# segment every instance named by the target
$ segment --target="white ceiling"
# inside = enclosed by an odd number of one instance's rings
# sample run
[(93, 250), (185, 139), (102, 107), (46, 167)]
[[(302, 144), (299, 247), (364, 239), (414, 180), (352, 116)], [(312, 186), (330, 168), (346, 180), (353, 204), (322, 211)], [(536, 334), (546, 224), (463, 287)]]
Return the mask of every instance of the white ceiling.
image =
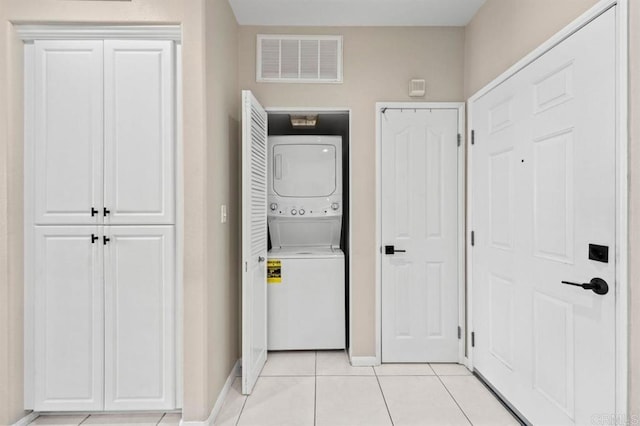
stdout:
[(463, 26), (467, 24), (485, 0), (229, 0), (240, 25), (323, 26)]

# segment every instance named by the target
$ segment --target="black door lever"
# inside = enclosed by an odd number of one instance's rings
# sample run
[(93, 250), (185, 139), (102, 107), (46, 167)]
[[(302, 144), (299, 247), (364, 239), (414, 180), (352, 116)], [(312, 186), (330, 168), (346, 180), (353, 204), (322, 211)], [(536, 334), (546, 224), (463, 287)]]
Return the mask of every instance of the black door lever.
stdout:
[(399, 252), (404, 253), (407, 251), (405, 250), (395, 249), (395, 246), (393, 245), (386, 245), (385, 248), (385, 254), (388, 255), (392, 255)]
[(562, 281), (563, 285), (564, 284), (581, 287), (586, 290), (591, 290), (595, 293), (600, 295), (604, 295), (608, 293), (609, 289), (608, 285), (606, 281), (600, 278), (592, 278), (589, 283), (575, 283), (567, 281)]

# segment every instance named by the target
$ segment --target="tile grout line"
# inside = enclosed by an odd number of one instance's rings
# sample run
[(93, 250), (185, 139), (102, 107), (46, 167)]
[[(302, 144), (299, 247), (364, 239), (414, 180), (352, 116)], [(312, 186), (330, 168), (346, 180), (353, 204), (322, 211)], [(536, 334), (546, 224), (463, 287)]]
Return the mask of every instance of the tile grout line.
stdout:
[(317, 351), (315, 351), (314, 368), (314, 426), (316, 426), (317, 418), (317, 400), (318, 396), (317, 387), (317, 361), (318, 355)]
[(386, 398), (383, 390), (377, 373), (375, 369), (375, 367), (370, 367), (373, 369), (375, 377), (382, 395), (384, 404), (386, 409), (392, 426), (394, 426), (394, 422), (392, 416), (390, 412), (390, 409), (386, 400)]
[(462, 408), (457, 400), (450, 391), (439, 375), (436, 375), (436, 376), (447, 392), (453, 400), (456, 405), (465, 417), (471, 426), (472, 425), (473, 425), (467, 414)]
[(164, 418), (167, 414), (166, 412), (162, 414), (162, 415), (156, 424), (156, 426), (160, 425), (160, 424)]
[(234, 424), (234, 426), (238, 426), (239, 422), (244, 410), (246, 404), (248, 399), (249, 395), (243, 395), (244, 399), (240, 412)]

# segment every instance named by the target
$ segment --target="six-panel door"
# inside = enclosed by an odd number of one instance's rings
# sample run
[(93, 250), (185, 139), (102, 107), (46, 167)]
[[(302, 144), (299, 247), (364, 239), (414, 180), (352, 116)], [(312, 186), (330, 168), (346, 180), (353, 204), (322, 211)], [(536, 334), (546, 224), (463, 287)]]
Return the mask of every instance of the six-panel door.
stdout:
[[(472, 148), (472, 205), (475, 245), (472, 249), (473, 273), (473, 323), (475, 335), (474, 366), (532, 424), (561, 425), (588, 425), (604, 413), (616, 413), (616, 375), (616, 257), (615, 248), (616, 212), (616, 8), (611, 8), (503, 83), (472, 103), (475, 144)], [(603, 294), (562, 282), (589, 283), (594, 277), (608, 282), (609, 293)], [(592, 244), (609, 247), (608, 259), (594, 257)]]
[(35, 229), (35, 361), (36, 373), (34, 410), (39, 411), (78, 411), (101, 410), (103, 406), (103, 354), (104, 340), (102, 254), (102, 242), (95, 226), (40, 226)]

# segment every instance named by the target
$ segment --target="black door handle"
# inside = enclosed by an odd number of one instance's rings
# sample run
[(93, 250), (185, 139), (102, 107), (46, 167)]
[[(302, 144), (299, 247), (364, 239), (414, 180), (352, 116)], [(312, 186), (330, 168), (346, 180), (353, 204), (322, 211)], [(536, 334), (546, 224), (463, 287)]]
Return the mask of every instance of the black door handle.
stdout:
[(388, 255), (392, 255), (399, 252), (404, 253), (407, 251), (405, 250), (395, 249), (395, 246), (393, 245), (386, 245), (385, 248), (385, 254)]
[(567, 281), (562, 281), (563, 285), (564, 284), (581, 287), (586, 290), (591, 290), (595, 293), (600, 295), (604, 295), (608, 293), (609, 289), (608, 285), (606, 281), (600, 278), (592, 278), (589, 283), (575, 283)]
[(98, 210), (93, 207), (91, 207), (91, 215), (92, 217), (96, 215), (97, 213), (98, 215)]

